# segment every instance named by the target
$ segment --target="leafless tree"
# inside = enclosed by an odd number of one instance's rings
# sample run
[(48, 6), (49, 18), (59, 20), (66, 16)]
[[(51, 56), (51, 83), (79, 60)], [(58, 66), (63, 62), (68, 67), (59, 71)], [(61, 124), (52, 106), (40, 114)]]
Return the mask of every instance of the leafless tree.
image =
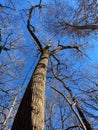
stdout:
[[(64, 130), (75, 129), (91, 130), (95, 127), (93, 124), (97, 118), (92, 112), (92, 110), (97, 110), (97, 101), (96, 99), (97, 95), (96, 86), (96, 82), (95, 78), (92, 78), (91, 74), (92, 72), (87, 73), (87, 71), (83, 70), (81, 66), (85, 65), (80, 62), (86, 62), (86, 59), (88, 59), (86, 52), (87, 47), (90, 47), (91, 41), (88, 39), (97, 39), (98, 28), (97, 21), (98, 21), (97, 16), (97, 5), (96, 1), (77, 1), (74, 3), (75, 7), (69, 2), (65, 1), (60, 1), (55, 0), (49, 2), (49, 5), (41, 0), (36, 5), (32, 4), (32, 2), (29, 2), (30, 8), (19, 11), (23, 19), (29, 33), (29, 38), (31, 37), (33, 40), (33, 52), (35, 48), (38, 56), (37, 64), (31, 77), (26, 89), (23, 97), (20, 104), (12, 126), (12, 130), (44, 130), (44, 121), (46, 130), (53, 129), (53, 130), (60, 129)], [(50, 88), (46, 96), (52, 91), (57, 96), (56, 99), (51, 96), (50, 98), (51, 100), (49, 104), (49, 109), (46, 105), (46, 117), (45, 114), (45, 94), (47, 90), (45, 83), (47, 87), (52, 86), (53, 90)], [(8, 38), (13, 34), (8, 33), (4, 44), (0, 46), (1, 48), (1, 55), (4, 51), (9, 52), (15, 46), (15, 50), (18, 46), (13, 45), (7, 46), (6, 39), (8, 42)], [(59, 113), (60, 118), (56, 119), (55, 116)], [(2, 28), (1, 33), (0, 39), (2, 40)], [(19, 47), (22, 47), (18, 43)], [(30, 50), (30, 47), (26, 48)], [(52, 98), (54, 101), (52, 104)], [(1, 9), (5, 6), (3, 5)], [(27, 17), (27, 22), (25, 21)], [(54, 125), (57, 123), (57, 126)], [(57, 111), (58, 113), (54, 112)], [(86, 72), (86, 74), (83, 73)], [(92, 119), (89, 118), (92, 117)], [(57, 120), (60, 119), (60, 121)]]

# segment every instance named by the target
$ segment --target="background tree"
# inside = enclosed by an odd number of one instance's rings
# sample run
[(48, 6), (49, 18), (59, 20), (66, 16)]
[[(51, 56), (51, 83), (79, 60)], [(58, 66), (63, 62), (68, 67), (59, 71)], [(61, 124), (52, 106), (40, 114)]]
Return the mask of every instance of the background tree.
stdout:
[[(10, 2), (11, 1), (4, 1), (0, 4), (2, 4), (2, 8), (0, 10), (0, 129), (6, 129), (11, 127), (11, 123), (9, 123), (13, 120), (13, 116), (15, 112), (16, 112), (14, 108), (16, 108), (17, 104), (18, 104), (17, 93), (19, 93), (20, 90), (21, 92), (21, 83), (17, 84), (18, 86), (16, 87), (15, 85), (19, 79), (20, 76), (24, 77), (23, 76), (21, 72), (23, 71), (22, 67), (25, 66), (25, 62), (24, 64), (25, 58), (23, 58), (25, 53), (28, 54), (25, 48), (24, 38), (22, 30), (20, 27), (20, 24), (19, 24), (15, 9)], [(17, 25), (17, 28), (14, 27)], [(13, 107), (13, 111), (12, 113), (12, 109)], [(20, 44), (21, 42), (21, 46)]]

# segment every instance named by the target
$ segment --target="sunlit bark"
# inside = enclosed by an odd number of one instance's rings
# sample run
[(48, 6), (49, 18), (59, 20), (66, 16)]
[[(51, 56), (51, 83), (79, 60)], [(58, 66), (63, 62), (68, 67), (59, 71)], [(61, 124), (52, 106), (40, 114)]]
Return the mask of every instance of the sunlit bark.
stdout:
[(40, 60), (30, 81), (28, 85), (22, 100), (19, 108), (14, 121), (12, 128), (12, 130), (44, 130), (44, 106), (45, 100), (44, 102), (45, 90), (46, 73), (47, 67), (49, 54), (48, 47), (46, 47), (43, 51), (42, 56), (41, 54)]

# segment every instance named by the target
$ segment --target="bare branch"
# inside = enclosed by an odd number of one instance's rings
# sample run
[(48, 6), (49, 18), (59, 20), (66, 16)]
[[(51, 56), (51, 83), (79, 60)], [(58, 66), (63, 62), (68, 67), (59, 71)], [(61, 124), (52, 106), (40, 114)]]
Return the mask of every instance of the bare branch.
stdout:
[(79, 125), (75, 125), (77, 126), (71, 126), (64, 130), (69, 130), (75, 128), (80, 128), (82, 126)]
[(0, 9), (7, 8), (7, 9), (16, 10), (15, 8), (12, 8), (8, 6), (5, 6), (0, 3)]
[(60, 46), (52, 51), (51, 50), (51, 54), (53, 54), (59, 52), (60, 50), (69, 49), (76, 49), (76, 50), (81, 52), (81, 50), (79, 48), (83, 45), (74, 46), (76, 45), (72, 46), (68, 46), (58, 45)]
[(11, 115), (12, 111), (15, 106), (18, 93), (17, 95), (16, 93), (16, 95), (13, 102), (8, 114), (2, 125), (2, 130), (4, 129), (7, 123), (9, 118)]
[(41, 7), (42, 0), (40, 0), (39, 4)]
[(63, 81), (64, 80), (62, 80), (54, 74), (53, 69), (52, 72), (54, 76), (57, 80), (61, 82), (64, 87), (70, 94), (73, 101), (72, 105), (73, 104), (75, 104), (75, 105), (82, 120), (87, 129), (92, 130), (92, 128), (90, 124), (85, 117), (78, 102), (71, 89), (68, 87), (66, 85)]
[[(9, 33), (5, 40), (5, 41), (3, 46), (0, 46), (0, 52), (1, 54), (2, 50), (9, 51), (11, 49), (4, 46), (8, 43), (7, 42), (8, 38), (13, 34), (11, 33)], [(0, 41), (2, 41), (1, 28), (0, 30)]]
[(2, 46), (0, 46), (0, 54), (2, 50), (9, 51), (10, 49), (6, 47)]
[(94, 30), (98, 30), (98, 25), (96, 24), (90, 25), (86, 24), (88, 25), (80, 25), (82, 26), (78, 25), (73, 25), (69, 23), (67, 23), (67, 22), (63, 20), (62, 22), (59, 22), (64, 26), (66, 27), (64, 28), (65, 30), (67, 25), (68, 26), (73, 27), (73, 28), (82, 30), (85, 29)]
[(74, 28), (83, 30), (84, 29), (97, 30), (98, 30), (98, 25), (90, 25), (78, 26), (73, 25)]
[(59, 93), (63, 98), (65, 98), (70, 107), (78, 119), (82, 126), (83, 130), (87, 130), (84, 124), (79, 115), (75, 110), (73, 106), (73, 104), (71, 104), (71, 103), (68, 98), (68, 97), (58, 90), (56, 88), (52, 87), (55, 91)]
[(27, 23), (27, 27), (29, 32), (37, 44), (37, 45), (39, 48), (41, 52), (43, 49), (43, 48), (41, 44), (41, 43), (37, 37), (34, 33), (34, 28), (32, 31), (32, 25), (30, 24), (32, 16), (32, 13), (35, 8), (41, 8), (41, 5), (34, 5), (36, 6), (31, 6), (29, 13), (29, 15)]
[(53, 54), (52, 53), (53, 58), (58, 62), (59, 65), (60, 63), (60, 62), (58, 58)]

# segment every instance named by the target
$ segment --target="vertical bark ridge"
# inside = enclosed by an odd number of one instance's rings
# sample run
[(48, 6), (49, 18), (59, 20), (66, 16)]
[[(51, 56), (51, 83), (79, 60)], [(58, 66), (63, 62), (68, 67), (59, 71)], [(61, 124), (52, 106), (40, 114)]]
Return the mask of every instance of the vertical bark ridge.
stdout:
[(44, 130), (44, 106), (45, 100), (44, 102), (45, 98), (44, 100), (45, 94), (45, 90), (46, 74), (48, 61), (49, 53), (47, 46), (45, 49), (44, 49), (39, 62), (34, 72), (28, 85), (22, 100), (19, 107), (13, 123), (12, 129), (10, 130)]

